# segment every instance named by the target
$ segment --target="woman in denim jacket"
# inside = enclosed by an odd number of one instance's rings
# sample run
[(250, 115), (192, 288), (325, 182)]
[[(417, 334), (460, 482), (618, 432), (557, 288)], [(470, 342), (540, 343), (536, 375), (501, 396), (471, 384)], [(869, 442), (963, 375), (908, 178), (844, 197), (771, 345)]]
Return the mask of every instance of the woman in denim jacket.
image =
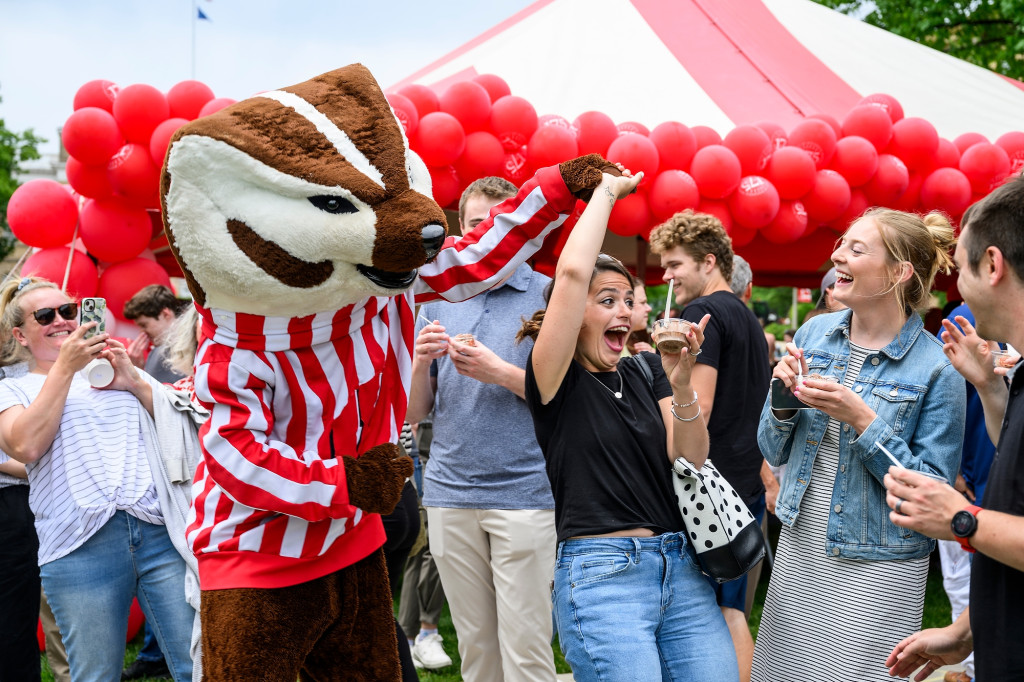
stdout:
[(882, 448), (888, 450), (903, 466), (952, 481), (957, 473), (964, 428), (965, 383), (943, 354), (941, 343), (924, 329), (917, 311), (926, 307), (936, 270), (950, 268), (954, 233), (946, 218), (936, 213), (922, 218), (892, 210), (872, 209), (850, 227), (831, 256), (838, 274), (834, 297), (850, 309), (816, 317), (799, 330), (773, 374), (811, 409), (774, 410), (767, 399), (758, 431), (758, 443), (769, 464), (786, 466), (775, 511), (783, 527), (756, 646), (752, 680), (832, 680), (839, 671), (854, 680), (889, 680), (885, 656), (902, 638), (919, 629), (932, 539), (891, 524), (882, 480), (893, 464)]

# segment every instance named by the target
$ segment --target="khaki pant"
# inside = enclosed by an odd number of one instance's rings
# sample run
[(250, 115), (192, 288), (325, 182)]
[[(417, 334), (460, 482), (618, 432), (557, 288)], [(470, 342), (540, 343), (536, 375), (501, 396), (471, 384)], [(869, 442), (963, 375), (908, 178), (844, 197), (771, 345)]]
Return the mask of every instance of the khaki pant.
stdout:
[(555, 675), (552, 648), (551, 586), (556, 545), (554, 514), (553, 510), (488, 510), (427, 507), (430, 547), (446, 594), (457, 634), (463, 679), (468, 682), (553, 682)]

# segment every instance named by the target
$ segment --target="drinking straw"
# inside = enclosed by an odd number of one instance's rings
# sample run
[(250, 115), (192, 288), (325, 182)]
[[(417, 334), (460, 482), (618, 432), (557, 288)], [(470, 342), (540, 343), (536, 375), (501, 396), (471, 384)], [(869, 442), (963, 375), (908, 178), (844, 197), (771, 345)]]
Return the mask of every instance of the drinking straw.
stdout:
[(669, 319), (670, 311), (670, 306), (672, 298), (673, 289), (674, 283), (674, 278), (669, 280), (667, 294), (664, 319)]

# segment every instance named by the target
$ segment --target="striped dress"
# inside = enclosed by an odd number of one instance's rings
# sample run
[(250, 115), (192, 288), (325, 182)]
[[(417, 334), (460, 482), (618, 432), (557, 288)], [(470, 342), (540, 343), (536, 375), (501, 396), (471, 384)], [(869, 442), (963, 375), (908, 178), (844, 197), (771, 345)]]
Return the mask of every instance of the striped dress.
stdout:
[[(819, 682), (838, 678), (862, 681), (891, 681), (884, 661), (896, 644), (920, 628), (929, 557), (895, 561), (867, 561), (830, 557), (825, 552), (827, 526), (839, 460), (839, 422), (831, 418), (813, 464), (812, 474), (794, 526), (782, 528), (755, 649), (751, 680), (766, 682)], [(851, 355), (844, 385), (852, 387), (870, 350), (851, 344)]]

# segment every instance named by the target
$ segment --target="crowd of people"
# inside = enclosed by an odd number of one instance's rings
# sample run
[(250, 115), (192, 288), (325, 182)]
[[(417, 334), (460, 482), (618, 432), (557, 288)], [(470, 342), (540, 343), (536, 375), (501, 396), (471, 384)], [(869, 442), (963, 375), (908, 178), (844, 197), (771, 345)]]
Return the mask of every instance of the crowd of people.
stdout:
[[(453, 665), (437, 627), (446, 598), (454, 621), (463, 680), (554, 680), (551, 640), (555, 635), (576, 680), (829, 680), (925, 676), (944, 665), (965, 661), (965, 670), (945, 676), (954, 682), (1024, 679), (1024, 650), (1009, 645), (1024, 635), (1016, 610), (1024, 604), (1023, 404), (1016, 367), (993, 363), (997, 342), (1024, 349), (1024, 177), (1008, 182), (966, 212), (958, 236), (946, 217), (872, 208), (853, 222), (836, 244), (814, 314), (785, 336), (780, 358), (749, 307), (751, 275), (717, 217), (686, 210), (655, 229), (649, 236), (688, 332), (677, 348), (655, 348), (645, 287), (619, 260), (600, 252), (611, 211), (642, 179), (621, 166), (608, 169), (564, 245), (552, 280), (523, 264), (485, 293), (461, 303), (428, 303), (418, 313), (404, 446), (423, 461), (385, 522), (387, 570), (402, 609), (396, 627), (404, 680), (417, 680), (416, 668), (441, 669)], [(10, 277), (0, 290), (0, 481), (3, 626), (0, 635), (0, 680), (38, 680), (41, 666), (34, 633), (41, 602), (54, 613), (48, 648), (65, 650), (73, 681), (121, 678), (129, 604), (136, 597), (146, 617), (145, 647), (124, 677), (167, 674), (180, 681), (201, 677), (196, 561), (184, 540), (192, 476), (200, 456), (194, 432), (207, 416), (189, 391), (199, 315), (162, 287), (141, 291), (123, 311), (144, 333), (128, 346), (78, 320), (78, 303), (49, 281)], [(722, 584), (703, 574), (670, 478), (672, 463), (681, 458), (697, 470), (710, 458), (760, 526), (773, 513), (782, 527), (756, 643), (746, 625), (758, 572)], [(933, 540), (937, 538), (955, 620), (949, 627), (920, 631)], [(517, 190), (506, 181), (490, 177), (469, 185), (459, 204), (459, 225), (468, 232)], [(963, 302), (933, 335), (922, 322), (936, 275), (956, 267)], [(113, 366), (113, 382), (98, 390), (80, 372), (98, 357)], [(790, 391), (799, 404), (773, 404), (772, 381)]]

